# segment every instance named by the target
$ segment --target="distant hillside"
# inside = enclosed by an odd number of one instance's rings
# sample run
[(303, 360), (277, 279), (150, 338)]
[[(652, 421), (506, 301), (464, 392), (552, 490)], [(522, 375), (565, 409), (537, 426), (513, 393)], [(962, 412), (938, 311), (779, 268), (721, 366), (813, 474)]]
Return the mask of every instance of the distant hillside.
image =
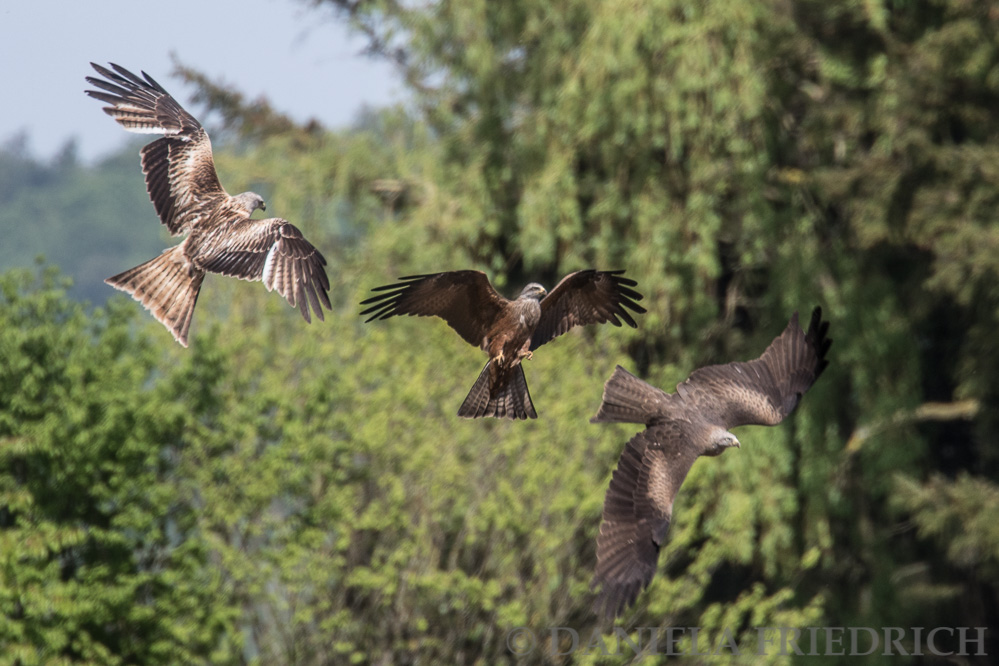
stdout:
[(27, 137), (20, 135), (0, 146), (0, 227), (3, 231), (3, 241), (0, 245), (0, 270), (32, 265), (40, 255), (49, 263), (56, 264), (75, 281), (71, 295), (78, 299), (101, 303), (116, 292), (103, 283), (103, 279), (153, 256), (165, 248), (167, 235), (160, 225), (145, 191), (138, 155), (141, 142), (131, 144), (93, 166), (81, 165), (77, 157), (75, 143), (71, 141), (50, 161), (40, 161), (29, 152)]

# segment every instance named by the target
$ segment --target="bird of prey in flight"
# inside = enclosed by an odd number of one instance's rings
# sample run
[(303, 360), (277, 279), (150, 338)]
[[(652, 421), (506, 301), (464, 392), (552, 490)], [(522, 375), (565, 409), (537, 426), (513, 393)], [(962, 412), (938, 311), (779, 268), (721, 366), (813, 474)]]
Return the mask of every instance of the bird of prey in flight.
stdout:
[(468, 270), (402, 277), (399, 283), (374, 288), (374, 292), (384, 292), (360, 303), (369, 307), (360, 313), (370, 316), (366, 321), (399, 315), (438, 316), (445, 320), (465, 341), (486, 351), (489, 359), (459, 410), (457, 415), (468, 418), (491, 417), (517, 419), (538, 418), (528, 391), (521, 361), (532, 357), (534, 350), (575, 326), (609, 322), (619, 327), (622, 320), (632, 327), (638, 327), (628, 310), (644, 314), (644, 309), (635, 302), (643, 297), (631, 288), (637, 283), (620, 275), (625, 271), (600, 271), (589, 269), (568, 274), (549, 294), (539, 283), (527, 284), (517, 299), (511, 301), (497, 293), (483, 272)]
[(250, 219), (256, 209), (266, 210), (262, 196), (249, 191), (231, 197), (222, 187), (215, 169), (210, 138), (197, 119), (184, 110), (164, 88), (143, 71), (141, 77), (113, 63), (110, 69), (90, 63), (103, 78), (87, 76), (86, 81), (101, 90), (85, 90), (86, 94), (108, 104), (103, 110), (129, 132), (164, 135), (141, 149), (141, 162), (148, 192), (159, 218), (173, 236), (188, 233), (184, 241), (143, 264), (105, 280), (110, 285), (133, 296), (186, 347), (191, 318), (205, 274), (209, 272), (251, 281), (262, 281), (268, 290), (276, 290), (293, 306), (297, 305), (306, 321), (311, 322), (309, 303), (321, 321), (323, 317), (322, 305), (331, 310), (325, 257), (291, 224), (282, 218)]
[(825, 357), (832, 341), (826, 337), (828, 326), (817, 307), (813, 312), (807, 333), (800, 328), (796, 312), (783, 332), (757, 360), (707, 366), (696, 370), (677, 386), (676, 393), (668, 394), (618, 367), (605, 384), (601, 406), (591, 422), (639, 423), (647, 426), (626, 444), (606, 494), (597, 542), (597, 564), (591, 589), (599, 588), (593, 605), (597, 615), (612, 619), (630, 606), (653, 579), (660, 550), (670, 526), (674, 499), (695, 460), (700, 456), (717, 456), (732, 446), (739, 447), (739, 440), (727, 429), (742, 425), (777, 425), (794, 409), (828, 364)]

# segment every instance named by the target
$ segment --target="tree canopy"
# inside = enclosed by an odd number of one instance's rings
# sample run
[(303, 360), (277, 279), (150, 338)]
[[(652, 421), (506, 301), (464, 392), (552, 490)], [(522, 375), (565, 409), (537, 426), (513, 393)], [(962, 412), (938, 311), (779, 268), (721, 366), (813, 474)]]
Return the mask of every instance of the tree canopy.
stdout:
[[(755, 358), (795, 312), (821, 304), (831, 323), (830, 367), (781, 427), (737, 430), (743, 448), (695, 464), (679, 495), (658, 575), (617, 629), (695, 627), (750, 648), (734, 660), (756, 664), (757, 627), (995, 627), (999, 603), (999, 456), (995, 445), (999, 396), (999, 228), (993, 218), (999, 196), (999, 11), (988, 2), (880, 0), (862, 3), (533, 0), (408, 3), (391, 0), (309, 0), (366, 35), (372, 54), (398, 63), (413, 99), (403, 108), (370, 111), (347, 131), (295, 126), (272, 107), (254, 104), (182, 67), (241, 143), (215, 154), (226, 188), (263, 193), (272, 212), (301, 227), (329, 259), (334, 311), (325, 323), (305, 326), (280, 299), (250, 285), (210, 277), (185, 351), (132, 302), (119, 297), (92, 311), (73, 303), (49, 270), (9, 272), (0, 283), (0, 536), (4, 561), (0, 578), (0, 663), (488, 663), (522, 661), (506, 643), (513, 628), (574, 627), (584, 643), (598, 627), (587, 602), (601, 502), (615, 462), (635, 427), (590, 425), (604, 381), (618, 362), (668, 392), (699, 365)], [(363, 325), (356, 303), (398, 276), (461, 268), (483, 269), (508, 296), (533, 279), (552, 286), (561, 275), (583, 268), (626, 269), (646, 298), (638, 329), (583, 329), (562, 337), (525, 366), (542, 418), (530, 423), (463, 421), (453, 415), (484, 358), (436, 321), (403, 318)], [(525, 660), (618, 663), (619, 656), (546, 654), (539, 646)]]

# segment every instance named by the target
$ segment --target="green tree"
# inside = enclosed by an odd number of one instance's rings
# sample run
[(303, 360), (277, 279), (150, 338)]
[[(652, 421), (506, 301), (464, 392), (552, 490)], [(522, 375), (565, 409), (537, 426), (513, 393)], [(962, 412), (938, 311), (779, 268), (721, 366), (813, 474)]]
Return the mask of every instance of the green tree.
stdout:
[[(149, 332), (134, 332), (136, 304), (121, 298), (89, 319), (52, 288), (15, 277), (0, 341), (38, 334), (46, 345), (19, 347), (4, 384), (63, 388), (1, 403), (5, 549), (4, 609), (20, 654), (84, 661), (203, 660), (272, 663), (518, 662), (505, 641), (512, 628), (574, 627), (585, 644), (594, 634), (612, 651), (619, 636), (601, 633), (587, 603), (603, 491), (632, 426), (590, 426), (604, 380), (619, 362), (668, 390), (698, 365), (755, 357), (794, 311), (821, 304), (832, 321), (831, 365), (786, 424), (738, 432), (744, 448), (695, 465), (681, 492), (658, 576), (616, 629), (640, 641), (632, 627), (700, 627), (711, 638), (730, 630), (746, 663), (756, 663), (757, 626), (995, 626), (997, 537), (987, 517), (996, 504), (997, 324), (995, 97), (999, 57), (991, 3), (941, 2), (599, 2), (593, 0), (432, 3), (320, 0), (309, 4), (340, 11), (369, 38), (372, 52), (397, 62), (415, 100), (411, 108), (371, 112), (350, 132), (295, 127), (268, 104), (252, 103), (182, 67), (244, 144), (216, 153), (223, 183), (265, 193), (269, 210), (299, 225), (329, 258), (334, 313), (311, 327), (261, 286), (209, 277), (194, 324), (191, 350), (181, 350), (143, 313)], [(601, 328), (573, 332), (541, 350), (526, 368), (541, 419), (528, 423), (464, 421), (453, 416), (483, 360), (439, 321), (402, 319), (363, 325), (355, 303), (395, 276), (452, 268), (482, 268), (507, 292), (587, 266), (628, 269), (647, 298), (638, 331)], [(14, 601), (48, 588), (74, 600), (115, 598), (114, 612), (99, 616), (74, 601), (59, 616), (22, 612)], [(50, 562), (85, 536), (123, 543), (111, 556), (99, 550), (64, 582)], [(130, 595), (141, 573), (188, 581), (151, 597)], [(619, 663), (620, 655), (545, 655), (540, 646), (524, 660)], [(154, 572), (140, 566), (147, 552), (174, 559)], [(20, 555), (35, 539), (47, 544), (47, 555)], [(51, 505), (53, 479), (71, 491)], [(64, 446), (79, 431), (90, 448)], [(100, 418), (109, 408), (132, 419)]]
[(71, 663), (203, 663), (230, 660), (240, 647), (230, 625), (236, 620), (207, 562), (211, 551), (197, 533), (192, 506), (169, 478), (186, 432), (199, 419), (197, 408), (187, 411), (179, 396), (155, 377), (159, 354), (147, 338), (130, 332), (135, 313), (120, 301), (87, 317), (82, 307), (66, 299), (64, 283), (48, 270), (38, 275), (16, 270), (0, 277), (0, 495), (0, 664)]
[[(988, 507), (995, 480), (996, 328), (999, 253), (995, 252), (995, 101), (999, 66), (993, 5), (958, 2), (788, 3), (573, 2), (441, 3), (414, 6), (406, 3), (327, 0), (313, 3), (338, 9), (369, 37), (371, 50), (397, 62), (439, 144), (425, 170), (399, 176), (425, 193), (408, 212), (403, 233), (380, 235), (378, 249), (393, 263), (412, 257), (411, 248), (444, 242), (454, 261), (486, 266), (518, 283), (527, 275), (554, 276), (582, 265), (624, 265), (641, 279), (651, 309), (629, 350), (639, 367), (667, 387), (701, 362), (755, 355), (790, 310), (821, 301), (834, 320), (833, 366), (783, 431), (758, 433), (759, 451), (697, 470), (686, 493), (705, 545), (673, 566), (647, 597), (654, 618), (703, 623), (723, 608), (732, 622), (743, 605), (732, 602), (760, 585), (776, 594), (794, 593), (781, 607), (822, 608), (826, 621), (861, 624), (988, 624), (998, 587), (973, 573), (995, 556), (987, 548), (975, 562), (947, 557), (941, 531), (905, 529), (930, 520), (911, 483), (933, 489), (961, 470), (980, 476), (980, 483), (953, 487), (972, 506)], [(714, 520), (743, 515), (739, 537), (730, 542)], [(701, 481), (700, 474), (740, 479), (746, 490)], [(693, 574), (688, 615), (676, 601)], [(673, 548), (701, 543), (677, 532)], [(916, 572), (916, 582), (896, 572)]]

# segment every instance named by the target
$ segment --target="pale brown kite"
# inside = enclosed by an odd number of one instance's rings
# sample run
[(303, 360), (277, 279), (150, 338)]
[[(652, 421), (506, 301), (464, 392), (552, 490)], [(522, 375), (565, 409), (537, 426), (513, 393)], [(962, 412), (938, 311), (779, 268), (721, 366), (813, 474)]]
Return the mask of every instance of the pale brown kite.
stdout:
[(251, 281), (262, 281), (268, 290), (276, 290), (293, 306), (297, 305), (306, 322), (311, 322), (309, 303), (320, 320), (324, 320), (322, 305), (331, 310), (325, 257), (291, 224), (282, 218), (250, 219), (256, 208), (267, 209), (261, 196), (249, 191), (232, 197), (222, 188), (215, 169), (210, 138), (202, 126), (144, 71), (141, 78), (114, 63), (113, 71), (91, 62), (95, 70), (105, 78), (85, 77), (88, 82), (103, 91), (87, 90), (86, 94), (110, 105), (102, 109), (130, 132), (166, 135), (141, 149), (141, 161), (149, 195), (161, 220), (172, 236), (188, 233), (187, 239), (149, 261), (104, 281), (132, 295), (186, 347), (190, 323), (204, 277), (209, 272)]
[(399, 278), (401, 283), (377, 287), (372, 291), (385, 292), (360, 303), (371, 306), (360, 314), (371, 315), (366, 321), (399, 315), (440, 316), (464, 339), (487, 352), (489, 359), (459, 410), (457, 415), (470, 418), (489, 417), (518, 419), (537, 418), (521, 365), (522, 360), (531, 358), (534, 350), (575, 326), (609, 322), (619, 327), (622, 320), (633, 328), (637, 325), (626, 307), (636, 313), (645, 313), (636, 302), (643, 297), (631, 288), (636, 282), (620, 276), (624, 271), (600, 271), (589, 269), (566, 275), (550, 294), (538, 283), (528, 283), (515, 301), (508, 300), (495, 291), (484, 273), (471, 270), (456, 271)]
[(699, 456), (716, 456), (740, 442), (727, 428), (748, 424), (776, 425), (790, 414), (827, 365), (825, 357), (832, 340), (826, 338), (828, 323), (821, 320), (821, 308), (815, 308), (807, 334), (800, 328), (796, 312), (784, 331), (757, 360), (708, 366), (696, 370), (669, 395), (618, 367), (605, 385), (602, 403), (592, 422), (620, 422), (645, 424), (648, 428), (634, 436), (625, 446), (607, 492), (597, 542), (597, 565), (591, 588), (600, 588), (593, 607), (598, 614), (611, 619), (631, 605), (654, 576), (660, 551), (670, 526), (674, 499), (691, 466)]

